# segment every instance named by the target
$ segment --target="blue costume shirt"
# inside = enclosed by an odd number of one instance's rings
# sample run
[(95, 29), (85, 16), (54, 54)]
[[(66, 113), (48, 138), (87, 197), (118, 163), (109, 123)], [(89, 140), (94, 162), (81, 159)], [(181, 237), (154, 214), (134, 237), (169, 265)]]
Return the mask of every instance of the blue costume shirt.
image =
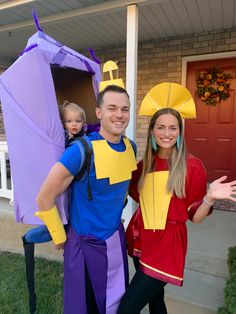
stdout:
[[(78, 235), (91, 235), (103, 240), (108, 238), (118, 229), (129, 185), (129, 180), (110, 185), (109, 183), (109, 179), (96, 179), (96, 176), (94, 162), (94, 156), (92, 156), (90, 172), (89, 173), (93, 199), (89, 202), (88, 198), (87, 181), (88, 183), (87, 174), (80, 181), (72, 181), (71, 189), (69, 216), (71, 225)], [(76, 176), (81, 168), (84, 158), (84, 150), (82, 145), (72, 144), (72, 146), (68, 147), (62, 156), (59, 161), (64, 165), (73, 176)], [(112, 149), (119, 151), (125, 151), (125, 145), (122, 138), (119, 143), (116, 144), (108, 142)], [(103, 139), (98, 133), (94, 132), (88, 136), (91, 141), (101, 139)]]

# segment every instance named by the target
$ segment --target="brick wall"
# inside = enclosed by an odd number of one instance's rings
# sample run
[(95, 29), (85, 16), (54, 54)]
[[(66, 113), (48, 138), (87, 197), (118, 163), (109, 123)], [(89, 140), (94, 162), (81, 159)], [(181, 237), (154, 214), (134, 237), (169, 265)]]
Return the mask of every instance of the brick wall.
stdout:
[[(147, 42), (139, 43), (138, 62), (138, 77), (137, 100), (137, 112), (138, 112), (140, 104), (143, 98), (152, 86), (164, 81), (169, 81), (179, 83), (181, 82), (182, 64), (182, 57), (189, 56), (212, 53), (232, 51), (236, 50), (236, 30), (228, 30), (184, 36), (173, 38), (166, 40), (154, 40)], [(103, 62), (110, 60), (115, 60), (119, 61), (119, 76), (125, 80), (125, 72), (126, 58), (125, 56), (126, 46), (115, 46), (102, 49), (96, 49), (96, 54), (101, 60)], [(138, 147), (138, 159), (142, 158), (145, 147), (147, 127), (150, 119), (141, 117), (137, 117), (137, 125), (136, 140)], [(2, 119), (0, 115), (0, 132), (3, 130)], [(81, 53), (87, 54), (87, 51)]]
[[(138, 69), (137, 106), (137, 114), (141, 102), (143, 98), (150, 89), (153, 86), (164, 81), (169, 81), (179, 83), (181, 83), (182, 65), (182, 57), (204, 54), (233, 51), (236, 50), (236, 30), (225, 30), (220, 32), (196, 34), (189, 36), (183, 36), (176, 38), (172, 38), (168, 40), (155, 40), (139, 44), (138, 61)], [(120, 75), (124, 80), (125, 76), (125, 47), (115, 47), (106, 49), (96, 49), (96, 54), (103, 62), (109, 60), (118, 60)], [(146, 137), (149, 119), (144, 117), (137, 117), (137, 123), (136, 140), (138, 147), (138, 159), (142, 158), (145, 148)]]

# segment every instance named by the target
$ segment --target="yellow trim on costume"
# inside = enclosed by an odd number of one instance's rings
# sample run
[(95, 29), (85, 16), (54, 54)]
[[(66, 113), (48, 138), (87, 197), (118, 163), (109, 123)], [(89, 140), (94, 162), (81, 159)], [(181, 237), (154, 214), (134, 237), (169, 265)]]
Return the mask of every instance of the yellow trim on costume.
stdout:
[(34, 214), (43, 221), (47, 227), (51, 236), (53, 240), (56, 245), (62, 243), (66, 241), (66, 234), (59, 214), (56, 206), (55, 206), (49, 210), (43, 211), (38, 211)]
[(123, 88), (125, 88), (123, 81), (121, 78), (114, 79), (112, 71), (118, 71), (118, 67), (116, 63), (113, 61), (107, 61), (103, 66), (103, 73), (108, 72), (109, 72), (109, 74), (110, 80), (101, 81), (99, 85), (99, 92), (106, 88), (107, 86), (111, 85), (115, 85), (119, 86)]
[(127, 138), (123, 138), (124, 143), (126, 147), (126, 151), (120, 152), (116, 151), (110, 147), (106, 140), (102, 140), (92, 141), (92, 143), (94, 154), (94, 159), (96, 174), (97, 179), (109, 178), (109, 184), (113, 184), (125, 181), (131, 179), (132, 170), (133, 172), (137, 167), (136, 160), (133, 148), (130, 142)]
[(141, 264), (147, 268), (155, 272), (159, 273), (168, 277), (182, 281), (184, 279), (181, 277), (175, 276), (162, 271), (152, 267), (144, 263), (140, 260), (140, 264)]
[(166, 189), (169, 173), (169, 171), (160, 171), (156, 172), (149, 173), (145, 176), (145, 180), (140, 193), (140, 205), (145, 229), (161, 230), (165, 229), (168, 211), (171, 198), (171, 193), (167, 193)]
[(165, 108), (170, 108), (174, 109), (179, 112), (182, 118), (196, 118), (196, 110), (194, 101), (190, 91), (186, 88), (176, 83), (165, 82), (155, 86), (147, 93), (142, 102), (140, 108), (139, 115), (149, 116), (153, 116), (158, 110)]

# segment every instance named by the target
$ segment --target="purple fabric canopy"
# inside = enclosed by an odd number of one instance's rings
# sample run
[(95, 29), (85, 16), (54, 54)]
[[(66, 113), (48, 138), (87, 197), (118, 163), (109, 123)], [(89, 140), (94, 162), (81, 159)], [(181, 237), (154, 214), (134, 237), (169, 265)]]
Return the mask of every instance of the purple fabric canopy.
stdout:
[[(62, 45), (41, 31), (39, 31), (28, 40), (26, 48), (20, 56), (0, 77), (0, 94), (11, 168), (13, 183), (15, 216), (17, 222), (42, 225), (42, 223), (34, 214), (37, 209), (35, 199), (43, 182), (52, 166), (57, 161), (64, 150), (64, 131), (60, 120), (54, 83), (51, 70), (51, 65), (55, 65), (59, 67), (76, 69), (87, 72), (92, 73), (92, 82), (95, 95), (98, 93), (98, 84), (100, 80), (100, 65), (67, 47)], [(57, 204), (63, 223), (67, 223), (67, 194), (65, 193), (57, 198)]]

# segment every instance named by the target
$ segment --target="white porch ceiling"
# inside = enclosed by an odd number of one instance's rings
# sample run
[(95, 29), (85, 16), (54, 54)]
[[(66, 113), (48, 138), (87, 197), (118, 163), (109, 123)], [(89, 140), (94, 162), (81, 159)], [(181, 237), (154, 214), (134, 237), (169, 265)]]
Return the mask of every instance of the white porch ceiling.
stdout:
[(0, 0), (0, 67), (4, 62), (8, 63), (15, 59), (24, 48), (27, 40), (36, 30), (32, 16), (32, 9), (36, 10), (43, 31), (62, 43), (78, 51), (82, 49), (104, 47), (115, 45), (125, 44), (126, 40), (126, 6), (132, 4), (137, 3), (139, 10), (139, 41), (145, 41), (153, 39), (159, 39), (184, 35), (215, 31), (225, 29), (230, 29), (236, 27), (236, 0), (135, 0), (131, 1), (127, 0), (19, 0), (6, 1)]

